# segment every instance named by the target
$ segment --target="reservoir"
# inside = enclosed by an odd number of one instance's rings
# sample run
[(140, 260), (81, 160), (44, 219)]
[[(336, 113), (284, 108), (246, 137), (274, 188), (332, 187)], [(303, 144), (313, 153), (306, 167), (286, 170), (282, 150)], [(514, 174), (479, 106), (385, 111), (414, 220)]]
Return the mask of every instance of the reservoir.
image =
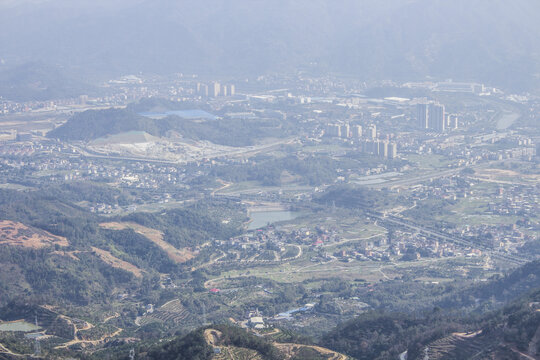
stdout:
[(21, 320), (21, 321), (10, 322), (4, 323), (0, 323), (0, 331), (25, 332), (34, 331), (35, 331), (41, 328), (25, 321)]
[(260, 212), (252, 212), (249, 214), (251, 221), (248, 226), (248, 230), (255, 230), (264, 227), (269, 223), (271, 224), (276, 222), (283, 221), (287, 221), (292, 220), (302, 215), (302, 213), (297, 211), (262, 211)]

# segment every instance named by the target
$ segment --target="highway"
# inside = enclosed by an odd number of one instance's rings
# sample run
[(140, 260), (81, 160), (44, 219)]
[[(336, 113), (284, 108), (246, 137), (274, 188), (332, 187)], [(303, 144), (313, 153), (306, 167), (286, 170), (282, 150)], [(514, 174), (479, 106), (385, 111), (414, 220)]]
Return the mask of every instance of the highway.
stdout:
[(190, 158), (191, 159), (172, 161), (174, 160), (164, 160), (160, 159), (130, 156), (119, 156), (103, 154), (98, 154), (94, 152), (91, 152), (79, 146), (71, 145), (72, 148), (80, 155), (87, 158), (91, 158), (126, 161), (141, 162), (158, 163), (170, 165), (176, 165), (185, 164), (189, 162), (198, 161), (205, 159), (210, 159), (226, 157), (243, 156), (250, 154), (255, 154), (262, 151), (268, 150), (277, 146), (294, 143), (297, 139), (295, 138), (290, 138), (271, 143), (239, 148), (231, 151), (221, 152)]
[(499, 161), (490, 161), (468, 166), (464, 166), (445, 170), (435, 171), (424, 174), (417, 176), (404, 178), (371, 185), (367, 186), (375, 189), (396, 187), (397, 186), (409, 186), (418, 184), (432, 179), (436, 179), (450, 176), (455, 175), (468, 168), (474, 169), (475, 168), (483, 168), (488, 167), (493, 164)]

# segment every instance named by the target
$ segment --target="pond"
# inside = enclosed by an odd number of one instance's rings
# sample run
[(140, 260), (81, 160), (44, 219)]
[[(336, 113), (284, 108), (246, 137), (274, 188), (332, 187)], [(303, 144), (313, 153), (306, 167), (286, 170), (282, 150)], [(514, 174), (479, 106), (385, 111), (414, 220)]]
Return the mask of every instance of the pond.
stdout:
[(36, 331), (36, 330), (40, 329), (39, 327), (25, 321), (21, 320), (21, 321), (10, 322), (4, 323), (0, 323), (0, 331), (22, 332)]
[(255, 230), (264, 227), (269, 223), (271, 224), (276, 222), (283, 221), (287, 221), (292, 220), (302, 215), (302, 213), (297, 211), (281, 211), (271, 211), (251, 212), (250, 215), (251, 221), (248, 226), (248, 230)]

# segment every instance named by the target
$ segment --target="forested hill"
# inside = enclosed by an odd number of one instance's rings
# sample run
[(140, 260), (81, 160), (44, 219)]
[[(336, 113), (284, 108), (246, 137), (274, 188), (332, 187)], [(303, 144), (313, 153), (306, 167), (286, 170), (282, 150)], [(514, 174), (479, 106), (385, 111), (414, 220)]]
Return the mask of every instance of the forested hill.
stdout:
[(49, 137), (62, 140), (81, 141), (88, 141), (114, 134), (131, 131), (144, 131), (152, 135), (159, 136), (160, 132), (154, 120), (146, 118), (128, 110), (120, 109), (109, 109), (105, 110), (89, 110), (81, 113), (77, 113), (64, 124), (48, 133)]
[(246, 146), (253, 145), (256, 140), (269, 137), (274, 138), (284, 138), (292, 134), (292, 126), (286, 121), (279, 121), (275, 119), (229, 119), (225, 122), (211, 119), (189, 119), (174, 115), (159, 119), (153, 119), (141, 116), (138, 112), (153, 104), (143, 104), (134, 105), (124, 109), (90, 110), (76, 114), (62, 125), (49, 132), (46, 136), (66, 141), (82, 141), (87, 142), (110, 135), (118, 134), (131, 131), (141, 131), (157, 137), (166, 137), (173, 132), (185, 138), (195, 140), (205, 140), (217, 144), (229, 146)]
[(24, 101), (41, 101), (53, 99), (70, 98), (85, 94), (94, 94), (97, 89), (93, 86), (85, 83), (64, 68), (60, 67), (47, 65), (42, 63), (31, 62), (6, 70), (0, 71), (0, 96), (8, 100), (23, 102)]
[[(503, 277), (494, 279), (478, 289), (486, 297), (492, 296), (494, 292), (509, 286), (518, 292), (527, 291), (497, 310), (483, 313), (478, 310), (464, 313), (459, 307), (448, 309), (436, 307), (423, 313), (407, 314), (384, 312), (376, 310), (365, 313), (336, 327), (316, 341), (312, 339), (297, 336), (294, 332), (277, 330), (270, 333), (288, 334), (284, 338), (253, 334), (247, 330), (229, 325), (211, 325), (158, 344), (141, 343), (136, 352), (140, 359), (150, 360), (159, 359), (228, 359), (227, 354), (233, 354), (239, 358), (309, 360), (322, 359), (394, 360), (407, 351), (408, 360), (423, 360), (427, 352), (430, 359), (493, 359), (497, 360), (520, 359), (523, 354), (536, 359), (540, 353), (540, 286), (530, 278), (540, 275), (540, 260), (526, 265)], [(457, 300), (473, 295), (467, 288)], [(125, 359), (124, 351), (115, 359)], [(296, 349), (292, 353), (288, 352), (291, 348)], [(289, 343), (297, 343), (294, 348)], [(336, 357), (329, 356), (333, 352)]]
[[(476, 355), (481, 359), (520, 359), (519, 351), (534, 358), (540, 354), (540, 287), (536, 281), (536, 288), (499, 310), (483, 314), (477, 312), (465, 313), (437, 307), (422, 315), (409, 315), (390, 313), (371, 312), (360, 316), (339, 326), (323, 337), (321, 345), (354, 357), (359, 360), (384, 359), (396, 359), (403, 351), (408, 351), (408, 360), (423, 359), (427, 350), (431, 359), (469, 359)], [(515, 289), (516, 293), (524, 291), (534, 282), (532, 278), (540, 275), (540, 261), (526, 265), (510, 274), (480, 287), (474, 292), (468, 289), (456, 297), (455, 302), (466, 301), (474, 296), (487, 297), (494, 297), (505, 289)]]
[(119, 289), (136, 288), (143, 292), (149, 289), (144, 286), (156, 281), (160, 273), (174, 273), (180, 276), (188, 276), (186, 269), (195, 260), (205, 261), (209, 255), (202, 250), (198, 253), (194, 249), (212, 238), (225, 239), (239, 234), (239, 223), (223, 224), (214, 214), (225, 216), (242, 215), (242, 209), (238, 205), (225, 203), (198, 203), (182, 209), (173, 209), (159, 214), (147, 213), (133, 213), (127, 216), (101, 217), (73, 203), (80, 202), (118, 201), (121, 205), (133, 196), (118, 189), (110, 189), (100, 184), (74, 183), (65, 186), (48, 186), (36, 191), (23, 192), (8, 190), (0, 190), (0, 228), (2, 235), (0, 242), (0, 287), (3, 291), (0, 300), (0, 306), (29, 303), (71, 306), (85, 306), (92, 304), (97, 307), (110, 303), (114, 300), (112, 294)]
[[(277, 333), (281, 335), (280, 331), (264, 334), (255, 334), (249, 330), (230, 325), (222, 324), (209, 326), (195, 330), (185, 335), (157, 345), (142, 344), (137, 351), (138, 358), (142, 360), (200, 360), (241, 359), (264, 360), (350, 360), (348, 356), (321, 347), (291, 342), (295, 339), (285, 336), (278, 341), (271, 335)], [(124, 359), (124, 355), (119, 355), (116, 359)]]

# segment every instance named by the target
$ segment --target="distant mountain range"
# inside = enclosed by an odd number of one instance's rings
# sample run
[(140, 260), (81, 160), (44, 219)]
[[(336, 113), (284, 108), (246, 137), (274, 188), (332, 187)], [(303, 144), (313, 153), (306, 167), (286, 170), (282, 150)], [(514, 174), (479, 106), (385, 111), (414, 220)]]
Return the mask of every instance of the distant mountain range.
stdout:
[(158, 73), (189, 72), (210, 75), (248, 75), (292, 71), (302, 68), (315, 72), (330, 72), (355, 75), (365, 79), (424, 79), (428, 77), (483, 81), (489, 84), (518, 89), (539, 88), (540, 60), (540, 24), (537, 20), (540, 4), (537, 0), (449, 0), (338, 0), (334, 1), (318, 0), (208, 0), (203, 2), (154, 0), (100, 2), (56, 0), (39, 2), (8, 3), (0, 6), (0, 55), (6, 67), (37, 60), (71, 67), (81, 72), (105, 74), (124, 74), (142, 71)]
[(96, 90), (94, 87), (81, 81), (77, 76), (73, 76), (64, 68), (48, 65), (41, 63), (27, 63), (7, 70), (0, 71), (0, 97), (10, 100), (17, 101), (42, 101), (51, 99), (66, 98), (71, 98), (79, 95), (92, 93)]

